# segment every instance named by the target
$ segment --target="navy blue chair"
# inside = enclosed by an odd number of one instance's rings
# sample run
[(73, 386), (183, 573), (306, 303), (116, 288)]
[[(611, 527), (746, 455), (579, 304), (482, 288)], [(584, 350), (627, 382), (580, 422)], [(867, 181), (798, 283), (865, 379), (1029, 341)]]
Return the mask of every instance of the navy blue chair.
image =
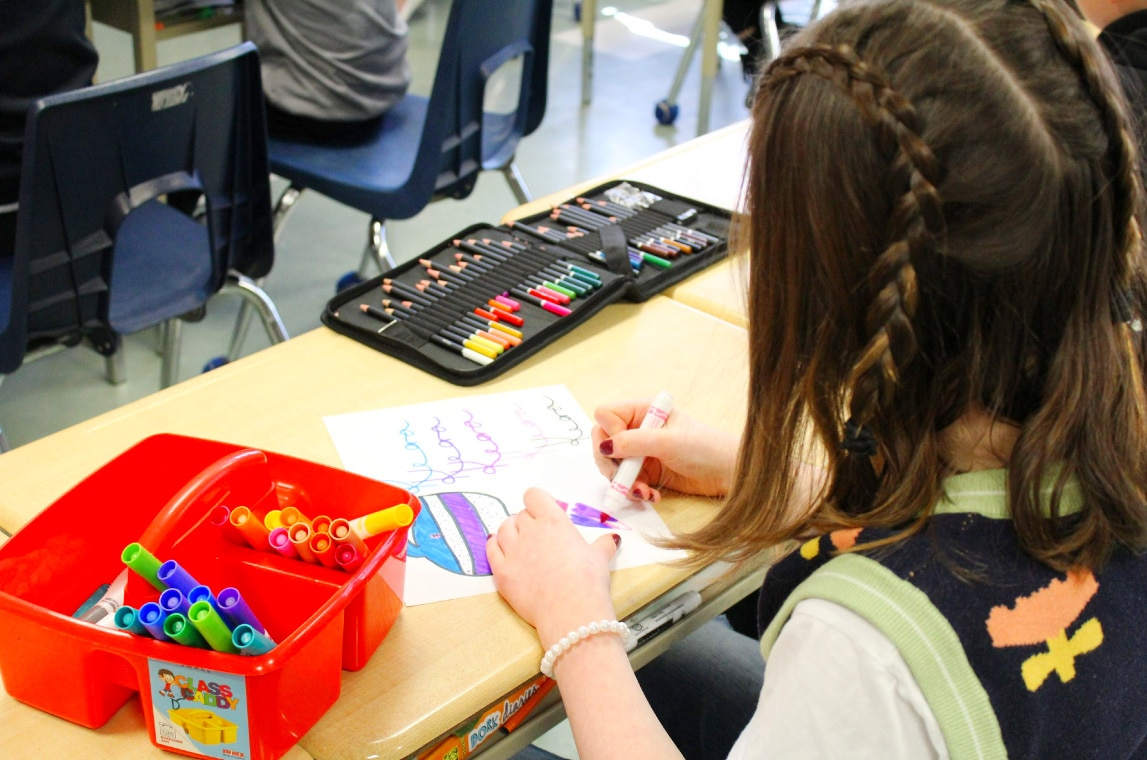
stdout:
[[(386, 113), (376, 134), (359, 145), (337, 145), (273, 138), (268, 143), (271, 170), (291, 183), (278, 202), (276, 229), (306, 187), (372, 216), (359, 276), (364, 278), (372, 260), (383, 271), (395, 266), (385, 241), (385, 220), (412, 218), (434, 199), (468, 197), (482, 170), (501, 170), (521, 204), (531, 199), (513, 160), (520, 139), (537, 129), (545, 113), (552, 0), (453, 0), (430, 97), (408, 94)], [(502, 65), (519, 58), (521, 63), (516, 106), (508, 112), (483, 111), (487, 81)]]
[[(254, 44), (246, 43), (202, 58), (40, 100), (32, 106), (27, 118), (14, 258), (0, 261), (0, 377), (16, 370), (28, 358), (86, 341), (108, 358), (122, 357), (120, 336), (155, 326), (163, 326), (163, 388), (176, 380), (181, 321), (199, 319), (209, 298), (219, 293), (238, 294), (258, 311), (273, 343), (286, 339), (286, 332), (272, 301), (254, 281), (270, 272), (273, 261), (273, 218), (259, 60)], [(109, 361), (109, 380), (121, 375)], [(0, 450), (7, 446), (0, 432)]]

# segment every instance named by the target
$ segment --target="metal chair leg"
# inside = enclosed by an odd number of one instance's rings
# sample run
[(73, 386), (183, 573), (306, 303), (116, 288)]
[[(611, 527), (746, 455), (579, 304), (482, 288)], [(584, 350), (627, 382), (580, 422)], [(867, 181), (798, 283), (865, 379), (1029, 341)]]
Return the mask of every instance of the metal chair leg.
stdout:
[[(273, 241), (277, 244), (282, 230), (303, 192), (307, 188), (291, 183), (278, 198), (273, 213)], [(233, 361), (239, 358), (242, 344), (245, 340), (251, 319), (250, 306), (245, 298), (240, 304), (239, 310), (226, 357), (228, 361)], [(254, 282), (261, 290), (266, 278), (260, 278)]]
[(276, 203), (273, 213), (273, 239), (277, 242), (281, 230), (303, 192), (305, 188), (291, 183), (283, 192)]
[(387, 244), (384, 221), (372, 216), (368, 226), (368, 238), (357, 274), (364, 280), (368, 278), (369, 270), (372, 263), (376, 266), (379, 272), (385, 272), (397, 266)]
[(762, 6), (761, 13), (762, 20), (761, 24), (762, 36), (768, 47), (765, 60), (761, 62), (761, 66), (779, 56), (781, 45), (779, 35), (779, 30), (776, 20), (778, 6), (775, 1)]
[(175, 318), (167, 321), (163, 331), (163, 344), (160, 385), (161, 389), (169, 387), (178, 381), (179, 371), (180, 350), (182, 327), (182, 320)]
[(115, 385), (120, 385), (126, 382), (126, 365), (124, 348), (122, 341), (115, 351), (111, 354), (105, 357), (105, 375), (108, 383)]
[(232, 272), (219, 292), (237, 295), (244, 299), (244, 303), (251, 305), (259, 315), (272, 345), (285, 341), (289, 337), (284, 324), (274, 304), (264, 290), (252, 279), (240, 274)]
[(507, 181), (515, 197), (519, 204), (524, 204), (529, 202), (533, 199), (516, 164), (511, 160), (507, 165), (502, 167), (501, 170)]

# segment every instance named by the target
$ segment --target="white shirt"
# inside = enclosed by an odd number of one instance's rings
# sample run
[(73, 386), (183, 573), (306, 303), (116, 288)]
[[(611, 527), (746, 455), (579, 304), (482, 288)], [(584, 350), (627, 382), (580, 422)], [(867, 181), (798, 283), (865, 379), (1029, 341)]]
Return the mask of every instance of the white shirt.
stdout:
[(858, 760), (946, 760), (950, 757), (938, 724), (918, 684), (898, 650), (877, 628), (855, 613), (839, 605), (820, 599), (807, 599), (799, 602), (774, 643), (765, 671), (764, 685), (756, 711), (731, 751), (730, 760), (761, 758), (792, 760), (823, 760), (831, 757)]

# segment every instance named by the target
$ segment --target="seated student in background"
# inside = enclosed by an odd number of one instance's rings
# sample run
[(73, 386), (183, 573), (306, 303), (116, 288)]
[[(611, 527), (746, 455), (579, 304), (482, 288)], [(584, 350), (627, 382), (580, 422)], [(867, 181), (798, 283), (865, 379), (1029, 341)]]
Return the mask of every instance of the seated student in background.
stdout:
[(411, 79), (407, 59), (407, 25), (399, 16), (394, 0), (244, 0), (247, 36), (259, 48), (263, 85), (267, 101), (268, 130), (271, 134), (301, 139), (356, 141), (372, 134), (385, 111), (404, 96)]
[(98, 57), (94, 47), (85, 35), (86, 14), (84, 0), (0, 0), (0, 257), (11, 256), (14, 247), (16, 216), (26, 114), (32, 102), (45, 96), (89, 85), (96, 70)]
[(780, 545), (795, 549), (769, 571), (761, 596), (762, 652), (769, 663), (755, 704), (742, 705), (743, 684), (761, 682), (721, 641), (747, 640), (724, 628), (705, 640), (706, 684), (679, 672), (643, 694), (639, 682), (664, 656), (634, 674), (614, 624), (580, 627), (614, 619), (609, 572), (615, 541), (586, 543), (548, 493), (533, 488), (487, 544), (498, 591), (558, 654), (552, 667), (582, 760), (625, 757), (842, 758), (1132, 758), (1147, 754), (1147, 604), (1147, 398), (1144, 331), (1147, 273), (1141, 231), (1144, 196), (1121, 93), (1106, 58), (1064, 0), (863, 0), (848, 3), (798, 35), (762, 74), (747, 147), (750, 410), (741, 441), (727, 440), (675, 410), (661, 430), (636, 430), (648, 403), (616, 403), (597, 410), (593, 438), (607, 475), (624, 456), (646, 456), (635, 496), (656, 501), (650, 482), (685, 493), (726, 496), (712, 522), (675, 540), (698, 564), (755, 557)]

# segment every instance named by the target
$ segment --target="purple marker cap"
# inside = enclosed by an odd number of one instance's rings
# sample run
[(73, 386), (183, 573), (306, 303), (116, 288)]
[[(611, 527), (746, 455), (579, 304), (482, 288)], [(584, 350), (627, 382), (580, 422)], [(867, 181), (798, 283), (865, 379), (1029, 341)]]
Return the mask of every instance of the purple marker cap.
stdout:
[(157, 572), (157, 578), (168, 587), (179, 589), (184, 595), (188, 595), (193, 588), (200, 585), (176, 560), (168, 560), (161, 564)]
[(168, 614), (175, 612), (179, 612), (186, 616), (189, 609), (190, 605), (185, 594), (177, 588), (170, 588), (161, 593), (159, 600), (160, 607)]
[(163, 631), (163, 624), (167, 614), (159, 604), (155, 602), (147, 602), (139, 608), (138, 615), (138, 621), (147, 631), (154, 638), (161, 641), (165, 641), (169, 640), (169, 636)]
[(238, 590), (233, 587), (224, 588), (219, 594), (217, 606), (223, 617), (230, 625), (233, 630), (243, 624), (247, 624), (260, 633), (266, 633), (266, 629), (256, 617)]

